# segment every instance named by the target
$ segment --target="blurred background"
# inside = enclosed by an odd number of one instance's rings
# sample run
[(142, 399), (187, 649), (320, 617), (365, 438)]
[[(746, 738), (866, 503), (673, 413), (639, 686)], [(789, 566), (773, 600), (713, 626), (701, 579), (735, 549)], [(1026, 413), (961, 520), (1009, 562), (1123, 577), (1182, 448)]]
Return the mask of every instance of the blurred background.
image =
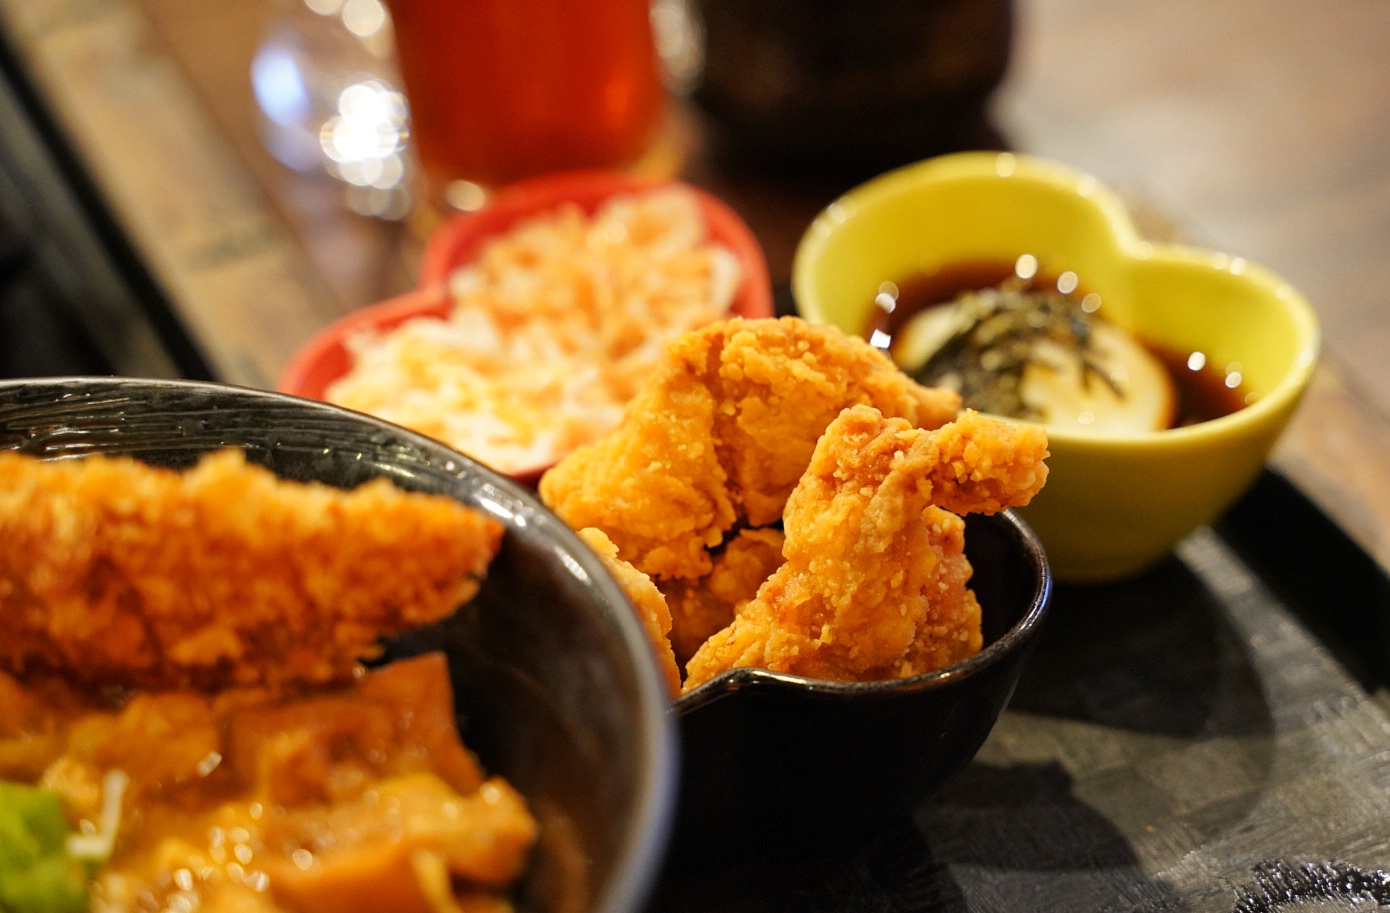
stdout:
[[(625, 109), (642, 140), (633, 148), (592, 151), (631, 168), (680, 175), (721, 195), (751, 224), (766, 250), (775, 286), (785, 287), (795, 243), (812, 216), (847, 188), (882, 170), (954, 148), (1001, 148), (1037, 153), (1091, 173), (1126, 196), (1150, 232), (1222, 249), (1282, 273), (1309, 296), (1325, 323), (1329, 371), (1321, 388), (1356, 419), (1360, 446), (1379, 445), (1390, 400), (1390, 54), (1390, 6), (1376, 0), (1177, 0), (1149, 5), (1067, 0), (657, 0), (636, 5), (658, 57), (651, 74), (635, 74)], [(199, 376), (269, 387), (293, 350), (332, 318), (412, 286), (423, 236), (452, 209), (474, 207), (505, 174), (445, 176), (432, 187), (419, 163), (426, 105), (412, 127), (410, 95), (444, 87), (445, 69), (481, 58), (462, 51), (465, 35), (488, 35), (484, 49), (518, 42), (527, 78), (577, 71), (566, 57), (560, 3), (454, 5), (496, 10), (467, 29), (439, 27), (424, 0), (221, 0), (0, 0), (0, 375), (88, 372)], [(499, 57), (443, 93), (447, 104), (516, 63)], [(402, 67), (393, 42), (398, 32), (434, 40), (422, 63)], [(611, 57), (638, 19), (613, 12), (598, 40)], [(1317, 489), (1320, 472), (1294, 442), (1286, 452)], [(1295, 439), (1326, 439), (1348, 425), (1326, 408), (1327, 424)], [(640, 94), (649, 78), (660, 79), (660, 97)]]

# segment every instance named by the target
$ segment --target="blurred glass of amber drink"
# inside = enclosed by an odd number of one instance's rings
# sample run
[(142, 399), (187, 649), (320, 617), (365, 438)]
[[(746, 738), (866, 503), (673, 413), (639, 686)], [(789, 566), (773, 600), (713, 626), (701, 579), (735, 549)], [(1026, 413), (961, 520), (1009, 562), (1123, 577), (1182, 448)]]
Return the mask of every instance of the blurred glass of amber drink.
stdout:
[(410, 108), (412, 138), (423, 173), (425, 193), (437, 204), (445, 200), (468, 209), (486, 190), (529, 175), (566, 168), (627, 166), (640, 160), (656, 136), (667, 104), (652, 35), (648, 0), (389, 0), (400, 70)]

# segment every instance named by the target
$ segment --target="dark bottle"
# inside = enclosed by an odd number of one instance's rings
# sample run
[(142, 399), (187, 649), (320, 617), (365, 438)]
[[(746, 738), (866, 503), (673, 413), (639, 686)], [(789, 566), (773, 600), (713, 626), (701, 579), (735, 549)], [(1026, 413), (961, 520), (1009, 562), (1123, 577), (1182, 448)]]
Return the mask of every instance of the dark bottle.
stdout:
[(730, 154), (772, 163), (874, 171), (954, 149), (996, 145), (985, 115), (986, 102), (1007, 71), (1013, 36), (1013, 10), (1010, 0), (689, 0), (704, 37), (704, 63), (691, 95), (707, 116), (715, 142)]

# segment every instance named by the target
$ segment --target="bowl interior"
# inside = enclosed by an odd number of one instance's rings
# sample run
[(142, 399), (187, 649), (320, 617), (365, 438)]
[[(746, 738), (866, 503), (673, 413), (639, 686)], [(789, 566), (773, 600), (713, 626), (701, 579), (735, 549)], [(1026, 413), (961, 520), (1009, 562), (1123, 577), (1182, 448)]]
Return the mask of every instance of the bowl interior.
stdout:
[(1032, 253), (1048, 274), (1075, 271), (1083, 291), (1100, 293), (1103, 313), (1147, 341), (1184, 352), (1203, 352), (1211, 364), (1239, 363), (1245, 387), (1261, 400), (1282, 396), (1306, 382), (1318, 349), (1318, 323), (1306, 300), (1289, 284), (1259, 265), (1224, 254), (1178, 245), (1157, 245), (1141, 240), (1122, 203), (1092, 177), (1036, 158), (1003, 153), (958, 153), (899, 168), (852, 190), (823, 211), (802, 237), (792, 270), (792, 292), (801, 315), (863, 336), (872, 319), (878, 286), (960, 263), (1011, 263), (1019, 254)]
[(1033, 253), (1048, 271), (1076, 270), (1088, 287), (1112, 289), (1121, 283), (1115, 256), (1121, 241), (1115, 237), (1112, 215), (1082, 194), (1072, 193), (1064, 172), (1044, 170), (1025, 180), (994, 167), (998, 156), (945, 156), (891, 172), (854, 189), (834, 202), (811, 224), (797, 250), (793, 270), (793, 293), (802, 315), (863, 335), (870, 315), (873, 297), (884, 280), (896, 281), (958, 262), (991, 261), (1011, 263), (1022, 253)]
[[(961, 153), (927, 160), (883, 175), (847, 193), (816, 218), (798, 246), (793, 269), (793, 294), (800, 314), (864, 336), (874, 312), (873, 297), (884, 280), (896, 282), (952, 264), (978, 262), (1012, 263), (1020, 254), (1033, 254), (1047, 273), (1075, 272), (1082, 291), (1095, 291), (1103, 298), (1102, 313), (1147, 341), (1183, 352), (1202, 351), (1213, 366), (1239, 363), (1244, 384), (1268, 410), (1303, 388), (1313, 367), (1319, 342), (1316, 318), (1306, 300), (1286, 282), (1258, 265), (1207, 250), (1141, 241), (1122, 203), (1093, 178), (1048, 161), (1005, 153)], [(1049, 430), (1053, 440), (1085, 435)]]
[(1010, 511), (992, 516), (967, 516), (966, 551), (975, 572), (970, 583), (981, 603), (985, 647), (973, 657), (938, 672), (897, 681), (857, 683), (820, 682), (753, 668), (732, 669), (682, 697), (675, 704), (683, 734), (682, 786), (672, 865), (701, 865), (775, 846), (790, 850), (857, 838), (873, 828), (908, 815), (974, 756), (1009, 700), (1042, 627), (1051, 598), (1052, 580), (1041, 544), (1028, 526)]
[(95, 453), (128, 454), (155, 465), (186, 468), (210, 450), (234, 445), (284, 478), (349, 487), (383, 475), (402, 488), (447, 494), (489, 513), (506, 527), (502, 548), (478, 597), (449, 619), (390, 641), (386, 658), (442, 649), (449, 658), (460, 731), (487, 769), (508, 777), (528, 799), (542, 824), (541, 845), (519, 893), (520, 908), (537, 911), (638, 911), (661, 861), (671, 817), (677, 762), (676, 735), (667, 715), (668, 701), (645, 639), (622, 594), (583, 544), (521, 487), (431, 440), (346, 410), (261, 391), (189, 382), (70, 378), (0, 383), (0, 446), (53, 460)]

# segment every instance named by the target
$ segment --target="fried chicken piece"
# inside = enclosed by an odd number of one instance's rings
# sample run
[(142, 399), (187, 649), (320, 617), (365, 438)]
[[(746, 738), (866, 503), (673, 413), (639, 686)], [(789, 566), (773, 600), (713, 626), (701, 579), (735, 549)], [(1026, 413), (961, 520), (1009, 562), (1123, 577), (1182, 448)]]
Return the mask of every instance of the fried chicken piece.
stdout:
[(681, 684), (680, 673), (669, 636), (672, 628), (672, 616), (665, 598), (650, 577), (617, 556), (617, 548), (602, 530), (591, 527), (579, 530), (577, 534), (600, 558), (633, 605), (652, 645), (659, 669), (673, 697), (679, 695)]
[(1018, 426), (969, 411), (937, 431), (923, 431), (863, 405), (845, 410), (826, 430), (802, 479), (788, 501), (784, 519), (786, 563), (774, 573), (726, 629), (708, 640), (687, 665), (686, 691), (732, 667), (752, 665), (824, 680), (875, 680), (904, 677), (930, 671), (972, 655), (981, 647), (980, 606), (966, 585), (972, 572), (964, 553), (964, 521), (953, 512), (990, 512), (1026, 504), (1045, 482), (1046, 435), (1039, 426)]
[(670, 641), (677, 662), (684, 665), (707, 639), (727, 626), (740, 607), (755, 596), (759, 587), (782, 562), (783, 533), (775, 527), (742, 530), (720, 551), (713, 556), (713, 566), (709, 575), (696, 581), (684, 580), (663, 581), (658, 583), (669, 607), (672, 619)]
[(0, 668), (56, 670), (85, 681), (156, 688), (329, 681), (350, 677), (383, 636), (441, 618), (474, 595), (503, 535), (499, 523), (449, 497), (403, 492), (381, 478), (347, 492), (324, 485), (284, 482), (234, 449), (210, 455), (186, 473), (147, 466), (133, 459), (101, 456), (47, 462), (11, 453), (0, 453), (0, 626)]
[(668, 346), (654, 377), (629, 405), (621, 426), (604, 438), (569, 455), (541, 479), (540, 492), (545, 503), (573, 528), (596, 527), (607, 532), (624, 560), (657, 579), (696, 579), (710, 574), (711, 554), (737, 526), (763, 527), (780, 519), (787, 497), (808, 464), (820, 434), (845, 407), (863, 403), (922, 428), (936, 428), (953, 418), (960, 407), (955, 392), (922, 387), (902, 373), (883, 352), (834, 328), (789, 318), (758, 320), (731, 319), (683, 335)]

